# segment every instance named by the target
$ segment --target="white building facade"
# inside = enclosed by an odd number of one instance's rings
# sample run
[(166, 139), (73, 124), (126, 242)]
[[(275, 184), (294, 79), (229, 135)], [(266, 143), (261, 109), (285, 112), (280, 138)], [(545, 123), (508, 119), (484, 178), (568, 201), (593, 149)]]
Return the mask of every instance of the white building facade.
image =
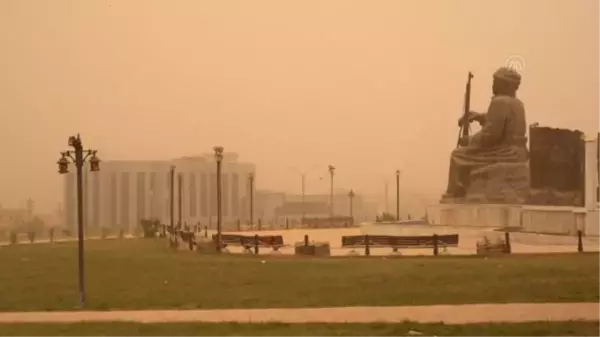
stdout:
[[(90, 229), (109, 228), (115, 230), (124, 229), (128, 232), (136, 231), (143, 219), (155, 219), (169, 225), (171, 217), (171, 167), (175, 166), (174, 183), (174, 222), (176, 226), (181, 218), (182, 224), (215, 227), (217, 215), (217, 180), (216, 163), (212, 154), (201, 156), (185, 157), (169, 161), (106, 161), (101, 163), (99, 172), (90, 172), (88, 168), (84, 168), (83, 181), (83, 209), (85, 228)], [(239, 162), (236, 153), (225, 153), (222, 164), (222, 215), (224, 227), (226, 228), (246, 219), (248, 211), (244, 209), (243, 199), (250, 194), (249, 174), (255, 174), (255, 166), (251, 163)], [(64, 200), (65, 228), (75, 230), (77, 226), (76, 169), (71, 167), (70, 172), (65, 175), (64, 190)]]

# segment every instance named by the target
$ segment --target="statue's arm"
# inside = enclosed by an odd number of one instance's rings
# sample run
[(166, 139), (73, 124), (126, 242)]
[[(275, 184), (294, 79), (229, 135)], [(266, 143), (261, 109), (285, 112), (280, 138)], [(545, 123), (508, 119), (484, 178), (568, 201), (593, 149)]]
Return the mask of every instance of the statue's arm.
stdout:
[(487, 114), (485, 113), (477, 113), (477, 115), (475, 119), (482, 127), (485, 126), (485, 125), (487, 121)]
[(488, 147), (493, 146), (499, 143), (503, 134), (506, 119), (510, 111), (510, 106), (507, 100), (501, 98), (499, 99), (493, 99), (486, 114), (484, 114), (485, 117), (483, 126), (481, 130), (473, 136), (472, 143), (477, 146), (484, 147)]
[(464, 116), (461, 116), (458, 121), (458, 126), (461, 127), (463, 126), (465, 118), (467, 119), (469, 123), (473, 122), (474, 121), (478, 122), (481, 126), (484, 126), (486, 122), (487, 118), (486, 114), (484, 113), (479, 113), (474, 111), (470, 111), (468, 115)]

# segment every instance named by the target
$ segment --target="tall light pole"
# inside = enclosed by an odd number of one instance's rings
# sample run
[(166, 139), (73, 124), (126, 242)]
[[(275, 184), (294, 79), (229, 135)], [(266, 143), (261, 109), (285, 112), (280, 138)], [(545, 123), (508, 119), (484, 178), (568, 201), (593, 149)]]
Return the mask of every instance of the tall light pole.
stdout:
[(253, 225), (254, 213), (254, 173), (250, 173), (248, 176), (249, 186), (249, 207), (250, 219), (249, 217), (251, 227)]
[(182, 224), (183, 209), (182, 204), (184, 203), (182, 201), (183, 197), (183, 174), (180, 172), (178, 175), (178, 228), (182, 229), (183, 223)]
[(351, 189), (348, 194), (349, 200), (349, 211), (352, 222), (352, 225), (354, 225), (353, 207), (353, 198), (355, 197), (355, 193), (354, 193), (353, 189)]
[(223, 147), (219, 146), (215, 146), (213, 149), (217, 167), (217, 177), (216, 175), (217, 183), (217, 243), (217, 251), (219, 254), (222, 250), (222, 238), (221, 240), (222, 232), (222, 206), (221, 197), (221, 168), (223, 157)]
[(290, 167), (295, 170), (300, 174), (301, 178), (301, 208), (302, 206), (301, 213), (301, 224), (303, 224), (306, 217), (306, 209), (305, 205), (306, 195), (306, 180), (308, 173), (317, 167), (316, 165), (305, 171), (302, 171), (296, 167)]
[(400, 179), (400, 175), (401, 171), (400, 170), (396, 170), (396, 220), (399, 221), (400, 221), (400, 182), (399, 184)]
[(304, 222), (306, 217), (305, 200), (306, 176), (307, 172), (301, 174), (301, 221), (300, 226), (304, 225)]
[(83, 186), (82, 181), (84, 161), (89, 157), (90, 171), (94, 172), (99, 171), (99, 165), (100, 161), (96, 154), (97, 150), (84, 150), (80, 136), (78, 135), (69, 137), (68, 145), (74, 149), (65, 152), (61, 152), (61, 157), (57, 163), (59, 166), (59, 173), (64, 174), (68, 173), (69, 157), (76, 166), (77, 208), (78, 234), (78, 252), (79, 282), (80, 302), (81, 308), (85, 307), (85, 283), (84, 260), (84, 235), (83, 196)]
[(170, 208), (169, 206), (170, 224), (171, 230), (174, 229), (175, 205), (174, 191), (175, 179), (175, 166), (171, 166), (170, 171), (170, 178), (169, 176), (170, 182)]
[(329, 164), (328, 169), (328, 170), (330, 174), (330, 222), (333, 222), (334, 212), (334, 179), (335, 167)]

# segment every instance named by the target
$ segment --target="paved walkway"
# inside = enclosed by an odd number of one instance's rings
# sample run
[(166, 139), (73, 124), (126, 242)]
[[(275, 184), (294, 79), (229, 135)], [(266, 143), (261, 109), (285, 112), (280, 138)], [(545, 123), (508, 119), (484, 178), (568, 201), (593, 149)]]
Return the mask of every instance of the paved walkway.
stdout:
[(229, 322), (250, 323), (271, 322), (294, 323), (350, 323), (397, 322), (412, 321), (424, 323), (444, 322), (448, 324), (458, 324), (500, 322), (561, 321), (578, 320), (599, 321), (599, 303), (542, 303), (540, 304), (495, 304), (449, 305), (389, 307), (354, 307), (320, 308), (262, 309), (191, 310), (107, 311), (40, 312), (12, 312), (0, 313), (0, 323), (24, 323), (43, 322), (68, 323), (86, 321), (124, 321), (146, 323), (179, 322)]

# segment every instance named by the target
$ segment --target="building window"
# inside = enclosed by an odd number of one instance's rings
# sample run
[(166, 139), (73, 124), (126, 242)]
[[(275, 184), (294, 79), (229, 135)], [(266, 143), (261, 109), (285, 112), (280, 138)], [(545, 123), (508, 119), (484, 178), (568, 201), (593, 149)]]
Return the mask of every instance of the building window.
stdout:
[(174, 190), (172, 190), (172, 178), (174, 177), (171, 170), (169, 170), (166, 174), (166, 193), (165, 212), (166, 218), (168, 218), (170, 224), (172, 214), (175, 212), (173, 199), (175, 198)]
[(149, 216), (153, 219), (157, 217), (156, 214), (160, 214), (161, 213), (157, 213), (155, 209), (156, 205), (156, 198), (157, 194), (156, 183), (156, 172), (150, 172), (149, 179), (149, 192), (150, 196), (149, 205)]
[(92, 190), (93, 195), (92, 208), (93, 214), (92, 219), (93, 225), (97, 228), (101, 226), (100, 221), (100, 180), (101, 176), (100, 172), (96, 172), (92, 174), (93, 178), (93, 192)]
[(223, 216), (225, 217), (229, 216), (229, 175), (225, 173), (223, 174), (222, 175), (222, 206)]
[(136, 211), (137, 209), (136, 216), (136, 226), (141, 224), (141, 220), (144, 220), (146, 217), (146, 186), (145, 182), (146, 180), (146, 176), (145, 172), (138, 172), (136, 176), (137, 184), (136, 182), (137, 190), (137, 204)]
[(118, 214), (117, 211), (118, 207), (117, 203), (118, 197), (117, 185), (118, 187), (117, 178), (117, 172), (112, 172), (110, 177), (109, 204), (109, 210), (111, 225), (110, 223), (111, 228), (116, 229), (118, 222)]
[(200, 206), (201, 216), (203, 217), (207, 217), (208, 215), (208, 189), (207, 174), (205, 173), (201, 173), (200, 180)]
[(178, 173), (177, 176), (177, 210), (178, 222), (179, 226), (183, 226), (183, 224), (185, 221), (184, 212), (183, 207), (184, 209), (184, 178), (183, 173)]
[(217, 178), (216, 173), (211, 173), (210, 176), (210, 192), (209, 196), (210, 204), (210, 216), (218, 214), (217, 213), (217, 205), (216, 201), (217, 195)]
[(121, 172), (121, 185), (120, 183), (121, 190), (121, 199), (120, 222), (120, 229), (129, 229), (130, 206), (129, 197), (130, 199), (129, 186), (129, 176), (130, 178), (129, 172)]
[(196, 175), (193, 171), (191, 174), (190, 172), (189, 185), (189, 213), (190, 217), (196, 217), (197, 208), (196, 189)]
[(231, 206), (232, 204), (232, 215), (237, 217), (238, 215), (239, 217), (239, 176), (237, 173), (233, 173), (232, 176), (232, 183), (231, 181), (232, 187), (232, 198), (231, 196), (232, 201)]

